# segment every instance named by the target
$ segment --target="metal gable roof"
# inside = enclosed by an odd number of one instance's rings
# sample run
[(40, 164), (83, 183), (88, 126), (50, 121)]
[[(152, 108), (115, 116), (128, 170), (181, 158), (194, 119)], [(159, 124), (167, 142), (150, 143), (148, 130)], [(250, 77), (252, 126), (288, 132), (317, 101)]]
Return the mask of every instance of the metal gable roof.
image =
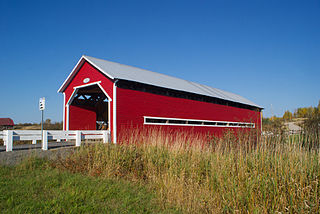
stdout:
[[(166, 75), (131, 66), (121, 64), (88, 56), (84, 56), (82, 57), (98, 69), (107, 76), (113, 79), (119, 79), (133, 81), (165, 88), (171, 89), (203, 95), (222, 99), (239, 103), (245, 104), (256, 107), (263, 108), (247, 99), (240, 96), (239, 95), (214, 88), (204, 85), (189, 81)], [(61, 92), (68, 81), (66, 80), (59, 90)], [(68, 79), (73, 76), (71, 72)]]

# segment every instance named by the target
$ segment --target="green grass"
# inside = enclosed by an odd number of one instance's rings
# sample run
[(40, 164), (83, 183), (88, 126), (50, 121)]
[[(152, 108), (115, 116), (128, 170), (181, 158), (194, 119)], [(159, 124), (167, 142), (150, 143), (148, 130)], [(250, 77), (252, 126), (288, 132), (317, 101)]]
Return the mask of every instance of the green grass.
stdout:
[(175, 210), (166, 209), (168, 210), (161, 209), (156, 202), (155, 195), (142, 186), (135, 183), (131, 183), (127, 181), (93, 177), (55, 169), (49, 166), (47, 161), (36, 159), (28, 159), (21, 165), (14, 167), (10, 167), (0, 166), (0, 213), (162, 213), (171, 213)]

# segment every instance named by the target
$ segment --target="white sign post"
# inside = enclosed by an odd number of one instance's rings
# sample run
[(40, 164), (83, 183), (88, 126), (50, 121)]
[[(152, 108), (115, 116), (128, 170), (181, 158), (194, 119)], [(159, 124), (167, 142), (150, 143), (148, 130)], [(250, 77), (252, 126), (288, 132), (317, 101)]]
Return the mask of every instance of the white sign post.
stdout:
[(39, 99), (39, 109), (41, 112), (41, 142), (43, 145), (43, 114), (45, 107), (45, 97), (43, 97)]

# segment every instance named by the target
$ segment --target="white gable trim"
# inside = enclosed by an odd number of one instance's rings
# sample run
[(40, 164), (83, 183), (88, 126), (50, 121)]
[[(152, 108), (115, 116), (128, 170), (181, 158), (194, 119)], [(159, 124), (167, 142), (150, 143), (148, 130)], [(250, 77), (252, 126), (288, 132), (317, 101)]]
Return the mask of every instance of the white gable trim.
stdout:
[(100, 84), (101, 82), (102, 81), (97, 81), (95, 82), (89, 83), (81, 85), (75, 86), (74, 89), (76, 89), (90, 86), (97, 84)]
[(73, 75), (78, 68), (81, 67), (82, 63), (83, 65), (83, 58), (82, 56), (76, 65), (73, 69), (72, 71), (68, 76), (64, 82), (58, 90), (57, 92), (64, 92), (62, 91), (66, 88), (65, 87), (69, 81), (67, 80), (72, 79), (70, 78), (74, 76)]
[(96, 65), (90, 60), (85, 56), (83, 55), (78, 62), (66, 79), (62, 85), (60, 87), (57, 92), (63, 92), (67, 86), (72, 80), (73, 78), (79, 70), (84, 63), (85, 61), (89, 62), (92, 66), (111, 79), (114, 79), (114, 77), (113, 77), (109, 74), (104, 71)]

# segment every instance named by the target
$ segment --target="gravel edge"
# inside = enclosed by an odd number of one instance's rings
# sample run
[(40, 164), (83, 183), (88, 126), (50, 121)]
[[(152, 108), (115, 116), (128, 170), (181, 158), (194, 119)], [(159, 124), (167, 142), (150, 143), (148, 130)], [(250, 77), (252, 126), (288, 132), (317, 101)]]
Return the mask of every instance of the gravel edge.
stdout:
[(40, 149), (24, 150), (8, 152), (0, 152), (0, 165), (10, 166), (14, 166), (19, 164), (24, 160), (31, 157), (44, 158), (50, 160), (56, 160), (56, 159), (65, 157), (71, 153), (77, 150), (79, 148), (73, 147), (63, 147), (65, 148), (60, 148), (52, 149), (45, 151), (44, 151)]

